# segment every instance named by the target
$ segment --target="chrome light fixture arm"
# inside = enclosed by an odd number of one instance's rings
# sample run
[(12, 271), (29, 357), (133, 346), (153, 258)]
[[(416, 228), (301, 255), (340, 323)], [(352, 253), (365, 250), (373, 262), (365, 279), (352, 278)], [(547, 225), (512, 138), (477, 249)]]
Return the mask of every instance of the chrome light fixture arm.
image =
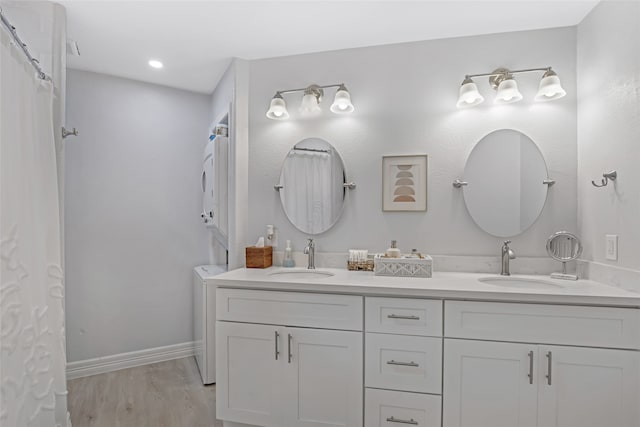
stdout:
[(515, 70), (509, 70), (505, 68), (499, 68), (490, 73), (486, 73), (472, 74), (465, 75), (465, 78), (484, 77), (499, 76), (507, 74), (515, 74), (531, 72), (537, 72), (544, 71), (546, 72), (552, 70), (552, 67), (541, 67), (539, 68), (534, 68)]

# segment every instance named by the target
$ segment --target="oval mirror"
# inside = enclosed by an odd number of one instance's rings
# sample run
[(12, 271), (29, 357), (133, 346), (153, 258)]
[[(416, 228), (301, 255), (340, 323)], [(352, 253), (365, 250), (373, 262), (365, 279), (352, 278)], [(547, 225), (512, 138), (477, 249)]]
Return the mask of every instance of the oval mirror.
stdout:
[(522, 233), (534, 223), (542, 211), (546, 200), (548, 185), (546, 181), (548, 177), (547, 168), (542, 154), (534, 142), (526, 135), (516, 130), (504, 129), (490, 133), (480, 140), (473, 149), (465, 165), (464, 179), (467, 183), (463, 190), (465, 203), (470, 214), (478, 226), (488, 233), (500, 237), (511, 237)]
[(280, 198), (285, 213), (290, 222), (299, 230), (310, 235), (320, 234), (328, 230), (336, 223), (342, 212), (346, 194), (345, 181), (346, 176), (343, 162), (339, 154), (331, 144), (321, 138), (309, 138), (300, 141), (290, 150), (285, 159), (280, 176)]
[(560, 231), (548, 237), (546, 248), (549, 255), (555, 260), (562, 262), (562, 272), (558, 273), (552, 273), (550, 277), (561, 279), (574, 280), (578, 279), (577, 275), (567, 273), (567, 268), (566, 263), (579, 258), (582, 252), (582, 246), (580, 240), (574, 234), (564, 231)]
[(560, 231), (550, 236), (546, 244), (547, 253), (555, 260), (565, 263), (576, 259), (582, 254), (582, 246), (580, 241), (574, 234), (564, 231)]

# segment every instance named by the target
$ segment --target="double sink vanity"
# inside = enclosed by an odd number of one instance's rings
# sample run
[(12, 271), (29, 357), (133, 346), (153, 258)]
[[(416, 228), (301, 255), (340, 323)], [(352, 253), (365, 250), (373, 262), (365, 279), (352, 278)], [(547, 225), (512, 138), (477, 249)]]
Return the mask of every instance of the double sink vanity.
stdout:
[[(273, 427), (640, 427), (640, 294), (578, 278), (568, 272), (565, 264), (580, 257), (581, 245), (576, 235), (558, 231), (547, 241), (547, 253), (563, 265), (562, 272), (547, 276), (509, 276), (509, 262), (517, 256), (506, 240), (501, 251), (501, 275), (435, 272), (431, 278), (377, 276), (370, 272), (313, 268), (314, 246), (311, 240), (304, 252), (309, 255), (309, 269), (280, 268), (235, 270), (216, 277), (216, 413), (226, 427), (266, 426)], [(556, 181), (550, 175), (541, 151), (531, 139), (517, 130), (502, 129), (485, 136), (476, 144), (465, 164), (464, 175), (454, 181), (451, 191), (460, 192), (470, 217), (487, 234), (504, 238), (520, 235), (536, 222)], [(340, 154), (327, 142), (314, 137), (298, 142), (287, 155), (276, 189), (288, 220), (307, 237), (324, 233), (336, 223), (355, 184), (349, 181)], [(413, 242), (422, 240), (420, 229), (411, 230)], [(322, 170), (322, 180), (307, 172), (312, 169)]]
[(365, 426), (474, 427), (637, 427), (640, 423), (640, 294), (586, 280), (569, 281), (537, 276), (494, 276), (486, 274), (435, 272), (431, 279), (388, 277), (338, 269), (241, 269), (217, 276), (217, 322), (216, 326), (217, 416), (228, 427), (262, 426), (289, 427)]

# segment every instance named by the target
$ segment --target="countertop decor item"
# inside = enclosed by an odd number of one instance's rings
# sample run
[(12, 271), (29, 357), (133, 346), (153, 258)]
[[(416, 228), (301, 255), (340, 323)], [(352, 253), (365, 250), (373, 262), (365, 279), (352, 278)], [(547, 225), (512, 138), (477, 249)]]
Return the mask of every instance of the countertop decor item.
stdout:
[(427, 211), (427, 168), (428, 162), (427, 155), (405, 155), (403, 156), (384, 156), (382, 160), (382, 207), (383, 211)]
[(349, 250), (349, 257), (347, 265), (348, 270), (353, 271), (374, 271), (374, 261), (373, 256), (369, 255), (367, 250)]
[(413, 277), (432, 278), (433, 259), (429, 255), (417, 254), (403, 256), (399, 258), (390, 258), (383, 255), (376, 255), (374, 259), (374, 275), (386, 276), (409, 277)]
[(272, 264), (272, 247), (268, 246), (262, 247), (250, 246), (246, 248), (246, 268), (269, 268)]
[(573, 280), (578, 280), (578, 276), (573, 274), (568, 274), (567, 271), (566, 263), (578, 259), (582, 253), (582, 245), (578, 237), (571, 233), (564, 231), (559, 231), (550, 236), (547, 241), (546, 247), (548, 255), (555, 260), (562, 262), (562, 273), (552, 273), (551, 277), (556, 279)]

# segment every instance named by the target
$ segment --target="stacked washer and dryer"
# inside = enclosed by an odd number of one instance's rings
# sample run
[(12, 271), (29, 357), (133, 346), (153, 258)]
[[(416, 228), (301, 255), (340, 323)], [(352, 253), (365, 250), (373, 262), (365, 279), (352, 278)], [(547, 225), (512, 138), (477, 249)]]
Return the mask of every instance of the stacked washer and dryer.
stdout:
[[(224, 250), (228, 250), (228, 154), (229, 148), (227, 123), (219, 123), (212, 128), (210, 139), (203, 154), (202, 177), (203, 210), (201, 216), (203, 222), (213, 237), (212, 241), (221, 246)], [(196, 361), (200, 372), (203, 384), (211, 384), (215, 382), (215, 287), (211, 279), (217, 275), (227, 271), (226, 257), (220, 264), (199, 266), (194, 268), (193, 290), (194, 304), (194, 336)]]

